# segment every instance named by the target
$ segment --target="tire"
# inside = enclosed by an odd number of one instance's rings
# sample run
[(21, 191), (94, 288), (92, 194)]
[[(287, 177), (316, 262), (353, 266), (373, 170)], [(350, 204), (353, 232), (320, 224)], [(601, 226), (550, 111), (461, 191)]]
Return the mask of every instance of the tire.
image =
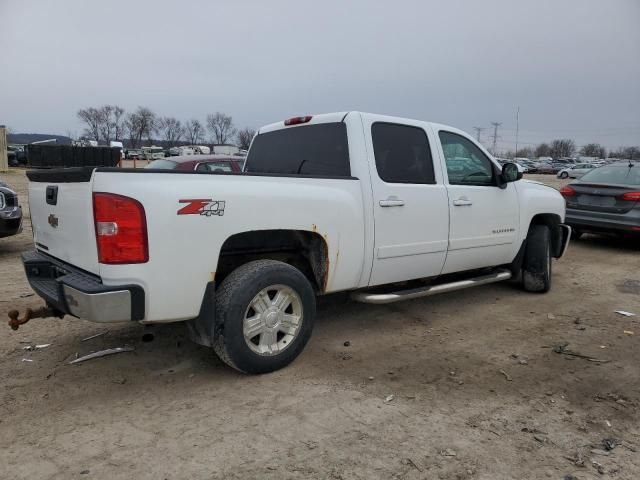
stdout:
[(523, 269), (523, 286), (526, 291), (531, 292), (545, 293), (549, 291), (551, 286), (552, 267), (551, 246), (551, 233), (549, 227), (545, 225), (532, 225), (529, 230), (527, 240)]
[[(243, 265), (232, 272), (222, 283), (216, 293), (216, 320), (220, 326), (218, 334), (213, 343), (216, 354), (231, 367), (245, 373), (256, 374), (272, 372), (287, 366), (300, 354), (311, 336), (315, 315), (315, 293), (309, 281), (299, 270), (288, 264), (272, 260), (257, 260)], [(280, 308), (276, 299), (281, 299), (284, 306)], [(252, 339), (245, 338), (252, 333), (257, 333)]]
[(571, 240), (578, 240), (583, 236), (584, 232), (580, 230), (575, 230), (574, 228), (571, 233)]
[(563, 172), (560, 174), (560, 178), (562, 179), (566, 179), (570, 176), (569, 175), (567, 172)]

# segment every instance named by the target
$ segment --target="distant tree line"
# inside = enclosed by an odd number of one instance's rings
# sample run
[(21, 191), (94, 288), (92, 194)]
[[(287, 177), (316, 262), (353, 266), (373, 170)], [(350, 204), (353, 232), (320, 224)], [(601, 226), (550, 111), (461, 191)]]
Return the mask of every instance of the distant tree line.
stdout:
[(547, 143), (542, 143), (534, 147), (519, 148), (516, 152), (510, 151), (505, 154), (509, 157), (535, 158), (540, 157), (551, 157), (555, 159), (567, 157), (573, 157), (577, 152), (580, 156), (602, 158), (640, 159), (640, 147), (624, 147), (617, 150), (608, 151), (605, 147), (597, 143), (590, 143), (585, 145), (578, 149), (574, 141), (570, 139), (557, 139)]
[(190, 119), (183, 122), (175, 117), (159, 116), (149, 108), (140, 106), (135, 111), (127, 113), (124, 108), (114, 105), (104, 105), (100, 107), (89, 107), (78, 110), (77, 116), (84, 126), (83, 136), (88, 139), (95, 140), (99, 143), (107, 144), (111, 141), (121, 141), (126, 142), (130, 148), (137, 148), (145, 143), (150, 144), (159, 139), (166, 147), (170, 147), (183, 144), (198, 145), (207, 142), (211, 144), (226, 144), (234, 142), (240, 149), (247, 149), (256, 131), (250, 128), (236, 129), (231, 116), (220, 112), (207, 115), (204, 124), (199, 119)]

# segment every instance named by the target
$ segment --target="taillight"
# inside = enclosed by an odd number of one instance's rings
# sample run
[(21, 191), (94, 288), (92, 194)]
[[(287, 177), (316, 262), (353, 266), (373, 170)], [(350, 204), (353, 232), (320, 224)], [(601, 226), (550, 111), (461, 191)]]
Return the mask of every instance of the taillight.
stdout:
[(308, 115), (306, 116), (302, 116), (290, 118), (284, 121), (284, 125), (287, 126), (297, 125), (307, 123), (312, 120), (312, 116)]
[(144, 263), (148, 261), (148, 246), (145, 211), (141, 203), (134, 199), (119, 195), (108, 193), (93, 193), (93, 203), (95, 228), (99, 262), (105, 264), (123, 264)]
[(563, 197), (572, 197), (576, 195), (576, 191), (571, 187), (569, 186), (565, 186), (560, 189), (560, 192)]
[(627, 192), (620, 196), (618, 198), (624, 201), (640, 201), (640, 191), (635, 191), (637, 192)]

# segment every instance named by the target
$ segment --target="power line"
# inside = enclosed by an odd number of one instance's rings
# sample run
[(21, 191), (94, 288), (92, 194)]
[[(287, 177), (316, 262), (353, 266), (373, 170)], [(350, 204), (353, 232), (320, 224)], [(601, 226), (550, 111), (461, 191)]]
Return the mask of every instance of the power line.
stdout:
[(478, 142), (480, 143), (481, 141), (481, 133), (487, 128), (483, 127), (473, 127), (473, 128), (476, 132), (476, 137)]
[(497, 144), (497, 141), (499, 137), (497, 131), (498, 133), (498, 129), (502, 124), (502, 122), (491, 122), (491, 124), (494, 128), (494, 132), (492, 138), (492, 152), (495, 156)]

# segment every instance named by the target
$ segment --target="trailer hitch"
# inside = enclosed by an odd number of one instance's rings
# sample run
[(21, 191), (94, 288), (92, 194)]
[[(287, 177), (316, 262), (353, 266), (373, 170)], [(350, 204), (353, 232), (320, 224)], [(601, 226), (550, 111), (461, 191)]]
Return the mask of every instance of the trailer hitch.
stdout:
[(9, 319), (8, 324), (12, 330), (18, 330), (19, 326), (24, 324), (34, 318), (41, 318), (54, 317), (63, 318), (65, 314), (58, 310), (47, 306), (43, 306), (36, 309), (27, 308), (23, 317), (19, 318), (19, 310), (12, 310), (8, 312)]

